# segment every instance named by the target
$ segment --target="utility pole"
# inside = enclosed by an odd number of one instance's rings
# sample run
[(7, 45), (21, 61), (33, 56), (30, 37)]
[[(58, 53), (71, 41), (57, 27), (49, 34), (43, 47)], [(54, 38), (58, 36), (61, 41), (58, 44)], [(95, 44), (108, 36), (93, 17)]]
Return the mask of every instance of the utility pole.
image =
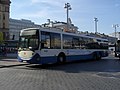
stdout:
[(69, 30), (69, 26), (68, 24), (69, 20), (68, 22), (69, 18), (69, 10), (71, 10), (72, 9), (70, 4), (69, 3), (65, 3), (65, 7), (64, 7), (67, 11), (67, 30)]
[(95, 33), (97, 33), (97, 26), (98, 18), (95, 17), (94, 19), (95, 23)]

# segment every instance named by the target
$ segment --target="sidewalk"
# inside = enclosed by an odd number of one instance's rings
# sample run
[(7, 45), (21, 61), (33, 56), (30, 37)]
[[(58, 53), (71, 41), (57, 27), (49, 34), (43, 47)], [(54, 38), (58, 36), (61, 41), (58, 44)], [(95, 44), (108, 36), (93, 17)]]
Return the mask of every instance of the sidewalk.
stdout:
[(27, 63), (22, 63), (18, 61), (15, 54), (8, 54), (8, 56), (6, 57), (0, 57), (0, 68), (6, 68), (19, 66), (28, 65)]
[(30, 65), (27, 63), (21, 63), (16, 60), (18, 59), (0, 59), (0, 69), (3, 68), (7, 68), (19, 66)]

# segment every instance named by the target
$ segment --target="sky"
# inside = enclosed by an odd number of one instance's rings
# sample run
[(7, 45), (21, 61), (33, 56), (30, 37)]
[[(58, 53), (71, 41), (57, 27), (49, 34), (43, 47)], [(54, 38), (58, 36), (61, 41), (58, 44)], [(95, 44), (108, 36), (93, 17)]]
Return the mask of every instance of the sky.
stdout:
[[(40, 24), (40, 25), (47, 22), (47, 19), (49, 19), (53, 21), (57, 21), (66, 22), (67, 15), (66, 14), (66, 9), (64, 8), (65, 4), (66, 3), (70, 3), (72, 10), (69, 10), (69, 16), (71, 19), (73, 24), (79, 28), (79, 31), (83, 31), (93, 32), (94, 34), (95, 30), (95, 23), (94, 19), (95, 17), (98, 18), (97, 27), (98, 27), (97, 32), (107, 34), (107, 35), (114, 32), (115, 30), (112, 26), (113, 24), (117, 24), (120, 25), (120, 0), (11, 0), (10, 9), (10, 18), (17, 19), (27, 19), (32, 21), (36, 23), (36, 24)], [(117, 30), (118, 31), (120, 32), (120, 27), (118, 27)]]

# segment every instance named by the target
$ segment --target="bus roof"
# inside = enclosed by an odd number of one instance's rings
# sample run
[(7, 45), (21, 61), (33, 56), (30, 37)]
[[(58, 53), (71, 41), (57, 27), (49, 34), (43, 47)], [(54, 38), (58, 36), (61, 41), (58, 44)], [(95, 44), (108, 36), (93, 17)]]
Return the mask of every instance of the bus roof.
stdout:
[(95, 39), (108, 42), (108, 39), (106, 39), (98, 37), (89, 36), (77, 33), (65, 32), (61, 29), (60, 28), (46, 27), (41, 27), (39, 28), (30, 28), (22, 29), (21, 32), (27, 30), (35, 30), (36, 29), (42, 31), (52, 32), (66, 34), (68, 35), (79, 36), (87, 38)]

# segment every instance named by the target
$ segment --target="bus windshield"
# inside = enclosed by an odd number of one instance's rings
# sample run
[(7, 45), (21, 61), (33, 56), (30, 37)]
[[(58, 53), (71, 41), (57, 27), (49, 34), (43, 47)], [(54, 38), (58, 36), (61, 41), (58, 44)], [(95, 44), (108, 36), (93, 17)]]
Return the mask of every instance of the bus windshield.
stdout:
[[(39, 41), (38, 34), (37, 33), (33, 35), (31, 33), (31, 35), (27, 33), (28, 34), (23, 33), (25, 34), (23, 35), (24, 34), (20, 35), (19, 46), (21, 48), (25, 48), (29, 49), (27, 48), (34, 50), (38, 49), (39, 45)], [(26, 31), (25, 30), (25, 32), (26, 32)]]

